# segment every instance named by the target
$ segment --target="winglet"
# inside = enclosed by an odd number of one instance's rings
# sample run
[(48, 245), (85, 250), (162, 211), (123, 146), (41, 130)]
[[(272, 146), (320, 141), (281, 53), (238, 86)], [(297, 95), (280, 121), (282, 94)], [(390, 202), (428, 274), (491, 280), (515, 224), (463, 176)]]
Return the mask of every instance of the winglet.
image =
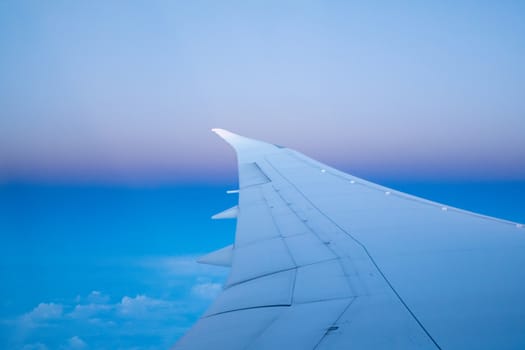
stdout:
[(267, 154), (277, 151), (279, 148), (272, 144), (245, 137), (220, 128), (214, 128), (210, 130), (215, 133), (234, 148), (238, 157), (239, 163), (252, 162), (256, 159)]
[(211, 131), (215, 133), (225, 140), (228, 140), (228, 138), (231, 138), (239, 135), (233, 133), (227, 130), (219, 128), (212, 128)]
[(251, 140), (252, 141), (258, 142), (231, 132), (227, 130), (218, 128), (214, 128), (210, 130), (213, 132), (223, 139), (233, 147), (235, 148), (240, 147), (244, 144), (249, 144)]

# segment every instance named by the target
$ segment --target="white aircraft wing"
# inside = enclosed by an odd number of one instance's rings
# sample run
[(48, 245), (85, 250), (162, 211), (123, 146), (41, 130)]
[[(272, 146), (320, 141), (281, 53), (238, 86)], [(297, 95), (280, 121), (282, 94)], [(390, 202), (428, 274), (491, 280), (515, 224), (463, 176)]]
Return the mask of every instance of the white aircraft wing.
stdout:
[(213, 129), (237, 151), (239, 171), (239, 205), (218, 214), (216, 218), (238, 217), (234, 244), (202, 258), (202, 262), (232, 267), (222, 292), (203, 316), (176, 345), (175, 349), (497, 349), (525, 349), (525, 229), (519, 224), (472, 213), (422, 199), (380, 186), (341, 172), (289, 149), (250, 139), (219, 129)]

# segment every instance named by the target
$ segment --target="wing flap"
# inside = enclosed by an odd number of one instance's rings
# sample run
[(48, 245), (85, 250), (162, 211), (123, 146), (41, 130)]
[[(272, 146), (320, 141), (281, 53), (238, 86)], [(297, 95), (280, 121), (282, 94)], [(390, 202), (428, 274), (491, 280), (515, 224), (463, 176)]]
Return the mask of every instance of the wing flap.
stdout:
[(322, 301), (314, 303), (295, 304), (282, 312), (277, 319), (250, 344), (246, 349), (314, 349), (340, 315), (352, 301), (352, 299), (341, 299), (337, 300)]
[(265, 240), (253, 244), (235, 248), (234, 251), (232, 268), (226, 284), (231, 285), (237, 284), (248, 280), (272, 274), (277, 272), (294, 269), (296, 266), (289, 253), (284, 241), (280, 238)]
[(252, 343), (260, 334), (272, 324), (287, 307), (265, 307), (261, 308), (240, 310), (228, 313), (223, 313), (208, 317), (202, 317), (189, 332), (184, 335), (175, 345), (174, 350), (201, 350), (218, 349), (239, 350), (246, 349), (247, 345)]
[(278, 306), (289, 306), (292, 302), (292, 294), (294, 285), (296, 270), (288, 270), (258, 278), (228, 287), (221, 293), (210, 308), (206, 313), (207, 316), (220, 313), (244, 309), (265, 307)]

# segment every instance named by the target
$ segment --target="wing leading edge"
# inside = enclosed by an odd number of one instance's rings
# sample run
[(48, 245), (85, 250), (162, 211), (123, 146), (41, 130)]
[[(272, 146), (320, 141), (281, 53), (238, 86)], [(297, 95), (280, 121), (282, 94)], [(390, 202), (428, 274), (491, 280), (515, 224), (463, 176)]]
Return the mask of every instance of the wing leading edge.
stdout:
[(238, 218), (234, 244), (204, 257), (203, 262), (232, 267), (223, 291), (192, 329), (175, 345), (175, 349), (277, 349), (281, 348), (300, 349), (427, 349), (523, 349), (525, 345), (525, 232), (521, 225), (460, 210), (398, 192), (341, 172), (289, 149), (240, 136), (221, 129), (214, 129), (237, 153), (239, 173), (239, 205), (219, 214), (219, 218)]

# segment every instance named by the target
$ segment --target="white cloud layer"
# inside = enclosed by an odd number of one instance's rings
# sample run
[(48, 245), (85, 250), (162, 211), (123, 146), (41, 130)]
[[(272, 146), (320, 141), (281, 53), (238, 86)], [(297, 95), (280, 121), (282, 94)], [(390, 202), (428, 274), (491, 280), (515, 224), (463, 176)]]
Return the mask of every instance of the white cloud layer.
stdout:
[(66, 348), (67, 350), (71, 350), (86, 349), (87, 347), (87, 343), (79, 337), (78, 336), (74, 336), (70, 338), (69, 338), (67, 342)]
[(206, 282), (204, 283), (196, 284), (192, 289), (192, 293), (197, 296), (201, 298), (208, 299), (214, 299), (219, 294), (222, 289), (222, 285), (218, 283)]
[(51, 303), (41, 303), (29, 312), (22, 315), (18, 319), (20, 327), (25, 328), (29, 328), (36, 327), (39, 325), (45, 324), (47, 321), (56, 320), (61, 318), (63, 314), (63, 307), (61, 304)]
[(205, 310), (222, 289), (222, 282), (226, 276), (227, 269), (198, 264), (195, 256), (181, 256), (144, 259), (138, 265), (146, 270), (145, 284), (153, 282), (151, 291), (155, 291), (156, 296), (148, 293), (126, 294), (117, 297), (108, 295), (98, 290), (94, 290), (84, 295), (78, 295), (74, 300), (61, 299), (61, 302), (42, 302), (31, 310), (13, 319), (10, 343), (15, 345), (12, 349), (38, 350), (57, 349), (131, 349), (144, 343), (146, 339), (148, 349), (165, 349), (171, 347), (174, 343), (195, 321)]
[[(45, 350), (55, 348), (63, 350), (69, 350), (93, 348), (112, 348), (107, 346), (113, 342), (123, 349), (132, 348), (134, 338), (141, 339), (157, 339), (159, 346), (151, 349), (169, 348), (175, 341), (194, 321), (195, 315), (203, 312), (210, 300), (220, 289), (220, 284), (209, 282), (200, 282), (193, 287), (192, 293), (180, 300), (156, 298), (141, 294), (134, 296), (123, 296), (119, 301), (111, 303), (109, 296), (104, 296), (93, 292), (87, 297), (81, 298), (72, 304), (41, 303), (29, 312), (20, 316), (17, 323), (17, 333), (22, 337), (15, 342), (23, 342), (16, 348), (27, 350)], [(61, 342), (57, 343), (61, 333), (66, 335), (70, 330), (74, 330), (80, 334), (63, 338)], [(127, 340), (130, 346), (121, 346)], [(24, 345), (24, 340), (30, 341)]]
[(73, 309), (67, 316), (68, 316), (74, 319), (87, 319), (92, 317), (104, 311), (108, 311), (112, 309), (114, 305), (106, 304), (98, 304), (92, 303), (90, 304), (79, 304), (75, 305)]
[(117, 313), (121, 316), (132, 318), (147, 318), (154, 317), (171, 313), (176, 309), (177, 303), (173, 301), (169, 301), (158, 299), (148, 297), (144, 295), (138, 295), (134, 297), (124, 296), (121, 301), (121, 302), (116, 305)]

